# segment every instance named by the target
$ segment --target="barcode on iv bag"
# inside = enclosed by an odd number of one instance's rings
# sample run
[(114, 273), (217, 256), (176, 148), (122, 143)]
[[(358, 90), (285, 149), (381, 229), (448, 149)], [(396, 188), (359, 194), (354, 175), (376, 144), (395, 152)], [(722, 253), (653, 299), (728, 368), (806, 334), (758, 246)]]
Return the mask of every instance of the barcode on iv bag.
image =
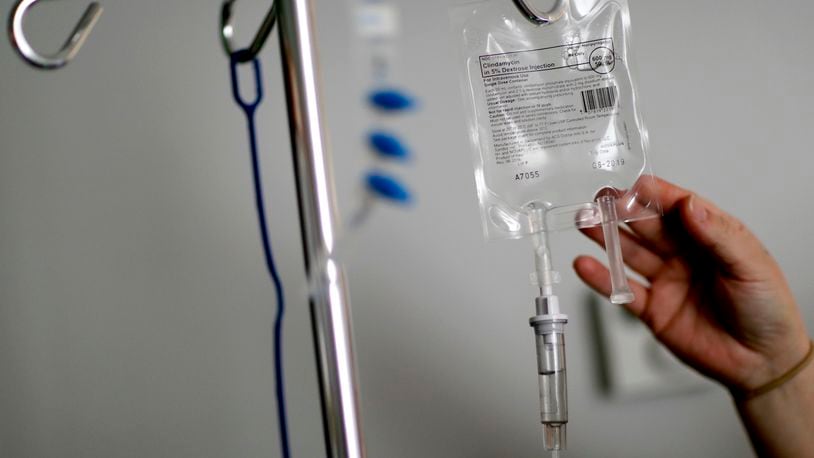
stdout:
[(616, 108), (617, 98), (617, 90), (616, 86), (608, 86), (610, 87), (599, 88), (585, 91), (581, 91), (581, 95), (583, 106), (583, 111), (587, 113), (603, 109), (612, 108)]

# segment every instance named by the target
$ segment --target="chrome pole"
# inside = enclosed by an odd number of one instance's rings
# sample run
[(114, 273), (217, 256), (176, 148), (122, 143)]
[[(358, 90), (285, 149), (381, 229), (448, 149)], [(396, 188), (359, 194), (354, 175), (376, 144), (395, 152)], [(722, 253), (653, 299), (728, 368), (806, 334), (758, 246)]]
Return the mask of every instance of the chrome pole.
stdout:
[(311, 314), (318, 364), (326, 445), (329, 458), (363, 458), (365, 454), (359, 414), (358, 389), (353, 346), (350, 305), (348, 298), (344, 271), (340, 262), (333, 256), (336, 246), (339, 224), (338, 208), (336, 204), (332, 160), (326, 139), (321, 111), (318, 63), (316, 51), (313, 5), (314, 0), (277, 0), (279, 9), (280, 42), (297, 185), (300, 219), (308, 275), (315, 287), (311, 289)]

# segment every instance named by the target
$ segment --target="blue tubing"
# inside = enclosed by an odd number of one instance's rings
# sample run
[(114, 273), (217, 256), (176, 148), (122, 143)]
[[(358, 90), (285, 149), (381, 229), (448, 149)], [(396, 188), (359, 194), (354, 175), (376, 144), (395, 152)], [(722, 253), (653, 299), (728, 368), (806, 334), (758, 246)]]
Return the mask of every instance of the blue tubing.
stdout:
[(283, 458), (290, 458), (290, 450), (284, 387), (283, 340), (283, 323), (285, 311), (285, 306), (282, 282), (275, 264), (266, 216), (262, 181), (257, 143), (255, 116), (256, 110), (263, 98), (262, 72), (259, 60), (255, 57), (250, 61), (253, 66), (255, 81), (256, 97), (254, 101), (248, 102), (241, 97), (239, 88), (238, 69), (240, 56), (246, 55), (247, 50), (240, 50), (231, 55), (231, 80), (233, 96), (238, 105), (242, 108), (246, 116), (249, 134), (249, 141), (255, 200), (261, 239), (266, 266), (271, 278), (277, 298), (277, 311), (273, 329), (273, 347), (274, 373), (279, 431)]

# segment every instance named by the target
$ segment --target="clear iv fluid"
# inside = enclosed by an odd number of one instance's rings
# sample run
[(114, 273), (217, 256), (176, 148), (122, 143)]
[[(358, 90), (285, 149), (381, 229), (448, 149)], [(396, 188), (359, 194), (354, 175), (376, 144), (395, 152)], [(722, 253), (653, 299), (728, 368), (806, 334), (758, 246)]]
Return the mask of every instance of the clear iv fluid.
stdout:
[(543, 444), (555, 457), (566, 447), (568, 415), (565, 328), (569, 318), (560, 311), (548, 242), (549, 232), (601, 226), (605, 236), (615, 303), (627, 303), (634, 299), (625, 276), (618, 224), (659, 216), (662, 207), (642, 190), (654, 182), (647, 158), (648, 138), (639, 110), (631, 68), (629, 0), (595, 0), (591, 2), (556, 2), (557, 15), (529, 15), (521, 1), (482, 1), (459, 6), (453, 13), (453, 28), (460, 33), (462, 54), (460, 65), (471, 142), (475, 153), (475, 175), (484, 231), (488, 239), (531, 237), (534, 245), (535, 274), (540, 294), (535, 300), (536, 315), (529, 320), (535, 334)]
[[(529, 212), (542, 203), (548, 209), (570, 214), (547, 226), (549, 230), (572, 229), (581, 205), (593, 203), (598, 192), (606, 187), (619, 190), (619, 199), (629, 203), (635, 201), (638, 179), (649, 174), (647, 134), (638, 110), (629, 54), (629, 19), (626, 1), (598, 0), (590, 10), (581, 10), (571, 4), (562, 19), (545, 25), (532, 24), (509, 2), (481, 2), (465, 8), (461, 26), (464, 56), (463, 76), (472, 144), (476, 153), (475, 173), (485, 232), (490, 239), (524, 237), (536, 232), (528, 223)], [(624, 205), (618, 216), (621, 222), (656, 215), (648, 206)], [(582, 222), (581, 227), (600, 225), (599, 219)]]

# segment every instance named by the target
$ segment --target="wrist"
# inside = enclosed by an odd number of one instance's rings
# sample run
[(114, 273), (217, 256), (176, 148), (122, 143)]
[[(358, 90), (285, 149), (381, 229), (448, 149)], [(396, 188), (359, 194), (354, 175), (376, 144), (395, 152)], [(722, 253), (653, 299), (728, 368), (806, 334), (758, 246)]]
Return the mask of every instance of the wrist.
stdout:
[(758, 456), (791, 457), (803, 456), (814, 448), (814, 437), (811, 433), (814, 429), (814, 364), (808, 364), (792, 378), (782, 385), (759, 396), (748, 399), (735, 397), (735, 403)]
[(797, 377), (804, 378), (811, 375), (803, 375), (814, 361), (814, 340), (809, 340), (806, 334), (804, 344), (802, 339), (795, 339), (797, 343), (785, 345), (786, 351), (779, 352), (779, 356), (769, 359), (763, 369), (754, 373), (749, 383), (745, 383), (740, 386), (730, 386), (730, 393), (739, 401), (746, 401), (766, 395), (771, 392), (777, 390), (794, 381)]
[(740, 379), (728, 385), (729, 391), (735, 396), (755, 391), (785, 376), (807, 357), (811, 348), (812, 342), (804, 328), (792, 331), (788, 330), (784, 336), (764, 340), (772, 343), (761, 345), (759, 349), (754, 350), (757, 360), (743, 366), (743, 373)]

